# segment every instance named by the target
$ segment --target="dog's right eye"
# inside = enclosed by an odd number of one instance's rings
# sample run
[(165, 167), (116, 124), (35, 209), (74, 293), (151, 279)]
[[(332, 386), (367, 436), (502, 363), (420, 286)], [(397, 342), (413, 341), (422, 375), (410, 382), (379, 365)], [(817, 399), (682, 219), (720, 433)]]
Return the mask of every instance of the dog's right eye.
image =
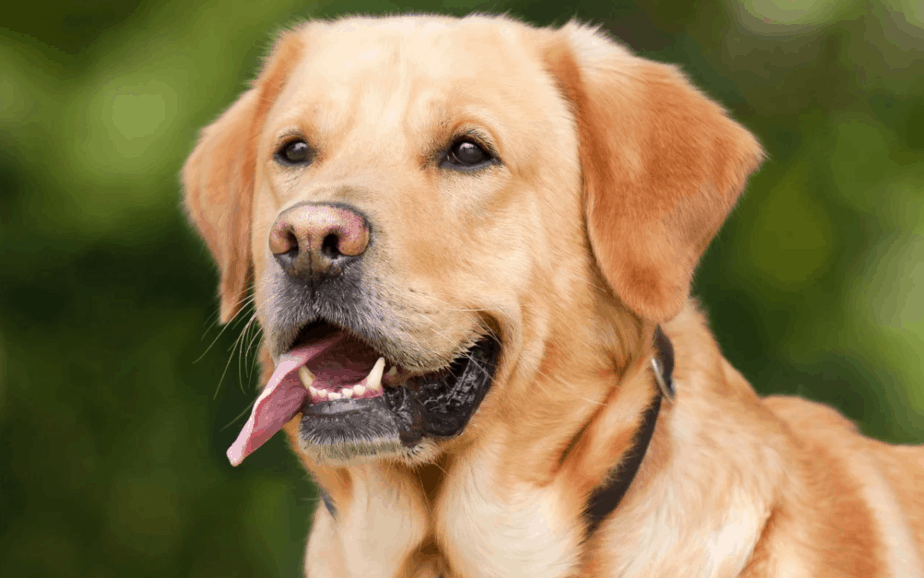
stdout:
[(494, 162), (495, 158), (481, 146), (473, 141), (468, 139), (463, 139), (452, 145), (447, 152), (441, 164), (442, 167), (467, 170), (479, 169), (490, 163)]
[(312, 153), (311, 147), (304, 140), (294, 140), (283, 145), (277, 152), (275, 156), (276, 160), (282, 164), (287, 166), (303, 164), (307, 164), (311, 161)]

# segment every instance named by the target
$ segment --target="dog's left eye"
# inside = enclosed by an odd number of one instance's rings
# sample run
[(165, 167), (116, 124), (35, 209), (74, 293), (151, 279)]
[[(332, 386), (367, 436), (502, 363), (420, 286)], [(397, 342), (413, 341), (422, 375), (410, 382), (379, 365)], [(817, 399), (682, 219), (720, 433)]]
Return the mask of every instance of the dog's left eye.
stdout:
[(441, 165), (446, 167), (466, 169), (477, 168), (493, 160), (492, 155), (486, 151), (479, 145), (469, 140), (462, 140), (452, 145), (449, 150)]
[(312, 154), (311, 147), (303, 140), (296, 140), (284, 144), (277, 152), (275, 156), (278, 162), (285, 165), (289, 165), (306, 164), (311, 161)]

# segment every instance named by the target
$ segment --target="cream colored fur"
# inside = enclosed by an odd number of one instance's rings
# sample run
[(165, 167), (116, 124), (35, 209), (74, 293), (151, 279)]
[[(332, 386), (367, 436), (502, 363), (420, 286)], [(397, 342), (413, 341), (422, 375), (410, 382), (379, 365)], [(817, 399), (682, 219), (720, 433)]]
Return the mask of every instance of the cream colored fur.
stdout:
[[(924, 451), (872, 442), (830, 408), (791, 398), (761, 399), (722, 356), (688, 290), (696, 263), (763, 157), (757, 141), (672, 67), (641, 59), (592, 28), (570, 22), (561, 29), (536, 29), (504, 17), (406, 18), (356, 18), (305, 24), (284, 33), (252, 88), (208, 129), (184, 169), (188, 208), (222, 269), (222, 319), (231, 319), (253, 280), (257, 316), (267, 336), (278, 330), (269, 314), (278, 272), (266, 239), (278, 214), (299, 202), (339, 202), (361, 209), (374, 225), (373, 248), (363, 256), (366, 288), (390, 315), (389, 330), (409, 344), (419, 371), (439, 367), (489, 326), (502, 340), (502, 357), (491, 390), (461, 436), (433, 442), (418, 456), (384, 454), (363, 463), (319, 463), (302, 451), (299, 458), (336, 505), (337, 517), (317, 508), (304, 566), (308, 577), (544, 578), (585, 576), (619, 578), (674, 576), (713, 578), (924, 577)], [(592, 490), (605, 482), (625, 451), (657, 389), (648, 364), (658, 323), (676, 348), (676, 400), (664, 403), (652, 441), (637, 476), (619, 506), (587, 540), (584, 506)], [(433, 156), (463, 129), (480, 131), (497, 149), (500, 163), (474, 175), (447, 169)], [(283, 134), (304, 133), (319, 153), (311, 165), (293, 172), (272, 160)], [(280, 352), (263, 349), (264, 384)], [(285, 429), (297, 449), (299, 416)]]

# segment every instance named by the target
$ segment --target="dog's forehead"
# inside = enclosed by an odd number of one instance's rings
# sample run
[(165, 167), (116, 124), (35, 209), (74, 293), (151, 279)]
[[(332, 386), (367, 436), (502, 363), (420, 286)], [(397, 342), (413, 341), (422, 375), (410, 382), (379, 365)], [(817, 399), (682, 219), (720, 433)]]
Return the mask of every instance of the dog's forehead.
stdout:
[(457, 19), (433, 17), (379, 18), (344, 19), (322, 28), (309, 26), (303, 31), (309, 37), (303, 65), (313, 67), (319, 75), (336, 77), (344, 73), (348, 76), (398, 68), (407, 73), (426, 73), (434, 78), (483, 73), (523, 57), (523, 46), (530, 29), (521, 24), (499, 18), (475, 18)]
[(482, 105), (483, 109), (498, 110), (500, 104), (536, 96), (543, 92), (538, 85), (550, 96), (555, 92), (542, 72), (542, 65), (525, 39), (531, 30), (521, 24), (501, 19), (475, 19), (423, 18), (389, 19), (357, 18), (324, 25), (308, 25), (301, 32), (306, 44), (299, 62), (295, 65), (277, 104), (277, 118), (294, 120), (307, 114), (314, 115), (313, 122), (330, 126), (315, 126), (320, 132), (337, 133), (345, 129), (342, 123), (371, 125), (385, 131), (390, 118), (403, 124), (402, 129), (456, 114), (460, 108)]

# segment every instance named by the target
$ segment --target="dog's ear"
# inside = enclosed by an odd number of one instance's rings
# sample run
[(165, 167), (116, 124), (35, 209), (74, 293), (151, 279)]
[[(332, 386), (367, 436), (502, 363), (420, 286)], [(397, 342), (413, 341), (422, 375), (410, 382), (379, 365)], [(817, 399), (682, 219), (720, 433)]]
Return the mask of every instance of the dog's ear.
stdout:
[(220, 319), (223, 324), (229, 322), (242, 307), (252, 275), (252, 259), (250, 243), (250, 230), (253, 200), (257, 141), (267, 114), (302, 52), (304, 42), (297, 31), (287, 31), (280, 36), (261, 73), (246, 92), (214, 122), (202, 131), (200, 139), (184, 165), (181, 176), (185, 192), (184, 200), (191, 220), (206, 242), (220, 269)]
[(587, 230), (595, 258), (608, 283), (625, 304), (646, 319), (662, 323), (676, 315), (687, 299), (696, 265), (745, 186), (748, 175), (759, 166), (764, 153), (753, 135), (729, 118), (723, 109), (692, 87), (676, 68), (636, 57), (594, 29), (571, 23), (547, 37), (546, 63), (563, 88), (577, 118), (584, 183)]

